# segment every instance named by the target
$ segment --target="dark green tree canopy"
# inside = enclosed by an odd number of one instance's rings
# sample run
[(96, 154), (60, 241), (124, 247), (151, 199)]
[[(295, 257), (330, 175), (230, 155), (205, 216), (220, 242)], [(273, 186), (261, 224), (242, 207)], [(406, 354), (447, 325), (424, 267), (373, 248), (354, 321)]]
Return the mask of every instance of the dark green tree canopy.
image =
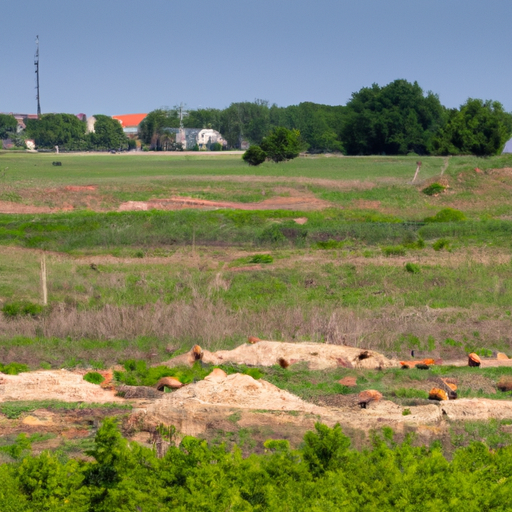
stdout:
[(0, 114), (0, 139), (4, 139), (8, 138), (17, 133), (17, 122), (14, 116), (4, 114)]
[(26, 132), (29, 138), (34, 139), (36, 144), (39, 148), (48, 148), (53, 149), (55, 145), (70, 150), (76, 150), (87, 149), (88, 143), (86, 140), (86, 123), (80, 120), (74, 114), (46, 114), (37, 119), (28, 119), (26, 123)]
[(123, 131), (121, 124), (117, 120), (105, 115), (94, 115), (96, 121), (94, 127), (95, 132), (90, 134), (90, 141), (93, 148), (98, 149), (124, 149), (128, 146), (127, 138)]
[(152, 146), (156, 149), (158, 149), (160, 145), (160, 138), (164, 133), (164, 128), (178, 128), (180, 124), (179, 114), (177, 109), (167, 109), (161, 108), (150, 112), (139, 125), (139, 137), (144, 143)]
[(295, 158), (299, 155), (301, 151), (305, 150), (307, 146), (301, 138), (299, 130), (290, 130), (284, 127), (277, 127), (266, 137), (262, 140), (261, 149), (266, 153), (267, 157), (277, 163)]
[(486, 156), (495, 154), (500, 151), (512, 132), (512, 115), (504, 111), (502, 105), (498, 102), (470, 98), (459, 110), (455, 109), (449, 112), (449, 118), (447, 124), (438, 131), (432, 142), (432, 153), (445, 155), (454, 154), (473, 154), (479, 156)]
[(411, 151), (421, 154), (427, 153), (432, 136), (444, 122), (444, 110), (437, 96), (430, 92), (425, 96), (416, 81), (412, 84), (404, 80), (397, 80), (383, 87), (374, 84), (368, 88), (364, 88), (353, 94), (346, 107), (347, 111), (342, 134), (346, 149), (349, 154), (406, 154)]

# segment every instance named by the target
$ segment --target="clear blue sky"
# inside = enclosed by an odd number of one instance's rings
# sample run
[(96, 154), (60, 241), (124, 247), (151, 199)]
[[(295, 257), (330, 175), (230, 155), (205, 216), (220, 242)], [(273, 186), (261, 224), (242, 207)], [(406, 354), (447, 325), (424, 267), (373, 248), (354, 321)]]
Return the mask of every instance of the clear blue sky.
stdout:
[(34, 59), (36, 34), (40, 37), (41, 106), (43, 112), (61, 112), (111, 115), (143, 112), (184, 102), (189, 108), (207, 107), (224, 108), (232, 102), (264, 99), (282, 106), (308, 101), (333, 105), (345, 104), (353, 92), (373, 83), (384, 85), (398, 78), (417, 81), (424, 91), (433, 90), (447, 107), (458, 107), (469, 97), (501, 101), (507, 111), (512, 111), (512, 0), (193, 0), (0, 0), (0, 111), (36, 113)]

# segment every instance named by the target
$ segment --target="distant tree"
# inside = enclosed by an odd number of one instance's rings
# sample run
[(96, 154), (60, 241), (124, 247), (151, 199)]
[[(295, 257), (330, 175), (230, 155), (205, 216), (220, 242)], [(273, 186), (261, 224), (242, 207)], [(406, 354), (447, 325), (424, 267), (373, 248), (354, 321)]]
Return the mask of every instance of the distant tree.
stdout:
[(113, 149), (126, 149), (128, 146), (128, 140), (123, 131), (121, 124), (117, 120), (105, 115), (93, 115), (96, 119), (94, 127), (95, 132), (89, 134), (92, 149), (104, 149), (108, 150)]
[(449, 119), (445, 126), (439, 129), (432, 142), (432, 153), (445, 155), (452, 154), (473, 154), (479, 156), (486, 156), (495, 154), (500, 151), (512, 132), (512, 115), (505, 112), (501, 103), (494, 101), (469, 98), (460, 110), (454, 109), (449, 112)]
[(53, 149), (57, 144), (61, 149), (74, 150), (82, 150), (88, 148), (89, 141), (86, 138), (86, 122), (79, 120), (74, 114), (46, 114), (37, 119), (28, 119), (26, 122), (26, 133), (28, 137), (34, 139), (36, 144), (40, 148), (48, 148)]
[(266, 137), (263, 140), (260, 146), (262, 150), (266, 153), (267, 157), (277, 163), (295, 158), (301, 153), (306, 147), (300, 136), (300, 132), (297, 130), (289, 130), (283, 127), (277, 127)]
[(14, 116), (4, 114), (0, 114), (0, 139), (6, 139), (10, 137), (17, 132), (17, 122)]
[(159, 150), (162, 149), (160, 139), (165, 132), (164, 128), (178, 128), (180, 125), (179, 115), (178, 114), (177, 109), (156, 109), (148, 114), (140, 124), (138, 132), (140, 138), (144, 143), (149, 145), (153, 149)]
[(436, 95), (429, 91), (426, 96), (416, 81), (412, 84), (404, 80), (397, 80), (383, 87), (374, 84), (353, 94), (346, 107), (346, 115), (342, 131), (342, 139), (349, 154), (406, 154), (411, 151), (421, 154), (427, 153), (433, 135), (445, 121), (445, 111)]
[(267, 159), (267, 154), (262, 150), (260, 146), (256, 145), (253, 145), (246, 151), (242, 157), (245, 162), (252, 166), (257, 166), (263, 163)]

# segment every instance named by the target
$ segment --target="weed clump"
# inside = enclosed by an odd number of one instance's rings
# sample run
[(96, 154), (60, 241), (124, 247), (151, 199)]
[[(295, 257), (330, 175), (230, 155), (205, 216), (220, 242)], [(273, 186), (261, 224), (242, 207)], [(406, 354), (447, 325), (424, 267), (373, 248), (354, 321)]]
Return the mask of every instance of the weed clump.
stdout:
[(385, 246), (381, 248), (382, 252), (383, 252), (384, 256), (388, 257), (397, 256), (405, 256), (406, 252), (406, 248), (401, 245), (397, 245), (399, 246)]
[(440, 239), (435, 242), (434, 242), (432, 246), (435, 251), (440, 251), (444, 249), (448, 250), (450, 245), (450, 244), (449, 240), (442, 238), (444, 239)]
[(35, 317), (42, 313), (43, 309), (41, 305), (36, 304), (29, 301), (17, 301), (13, 302), (4, 304), (1, 310), (5, 317), (9, 318), (13, 318), (21, 316), (30, 316)]
[(420, 272), (420, 267), (418, 264), (410, 263), (410, 262), (405, 265), (405, 267), (406, 271), (410, 273), (416, 274)]
[(100, 373), (96, 372), (89, 372), (83, 376), (84, 380), (93, 384), (97, 384), (98, 385), (102, 383), (105, 379)]
[(316, 244), (317, 248), (326, 250), (331, 249), (338, 249), (343, 247), (345, 243), (346, 242), (329, 239), (330, 240), (324, 241), (320, 241), (316, 242)]
[(29, 371), (29, 367), (25, 364), (12, 362), (6, 365), (4, 365), (0, 363), (0, 372), (9, 375), (17, 375), (20, 373)]
[(435, 182), (430, 185), (422, 190), (423, 193), (429, 196), (433, 196), (443, 192), (443, 191), (447, 188), (439, 183)]
[(456, 222), (465, 221), (466, 217), (464, 213), (458, 210), (451, 208), (445, 208), (432, 217), (428, 217), (423, 220), (427, 223), (444, 222)]
[(252, 257), (249, 262), (252, 263), (262, 263), (266, 264), (271, 263), (273, 262), (273, 258), (271, 255), (267, 254), (257, 254)]

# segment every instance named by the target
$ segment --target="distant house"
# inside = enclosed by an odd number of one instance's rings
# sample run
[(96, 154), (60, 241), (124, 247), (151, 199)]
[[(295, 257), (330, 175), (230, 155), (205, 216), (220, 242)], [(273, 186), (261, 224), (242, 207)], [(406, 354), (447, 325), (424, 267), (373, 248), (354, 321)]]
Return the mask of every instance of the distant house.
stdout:
[(179, 129), (181, 128), (164, 128), (167, 133), (175, 134), (175, 139), (177, 143), (181, 143), (184, 150), (192, 150), (197, 144), (198, 150), (210, 150), (213, 143), (219, 143), (223, 146), (227, 145), (226, 141), (218, 131), (211, 129), (187, 128)]
[(502, 154), (508, 154), (512, 153), (512, 139), (510, 139), (505, 145), (504, 150), (503, 148)]
[(145, 112), (141, 114), (132, 114), (120, 115), (112, 116), (112, 118), (117, 120), (121, 123), (124, 133), (129, 137), (133, 138), (137, 136), (138, 130), (139, 125), (142, 121), (147, 115)]

